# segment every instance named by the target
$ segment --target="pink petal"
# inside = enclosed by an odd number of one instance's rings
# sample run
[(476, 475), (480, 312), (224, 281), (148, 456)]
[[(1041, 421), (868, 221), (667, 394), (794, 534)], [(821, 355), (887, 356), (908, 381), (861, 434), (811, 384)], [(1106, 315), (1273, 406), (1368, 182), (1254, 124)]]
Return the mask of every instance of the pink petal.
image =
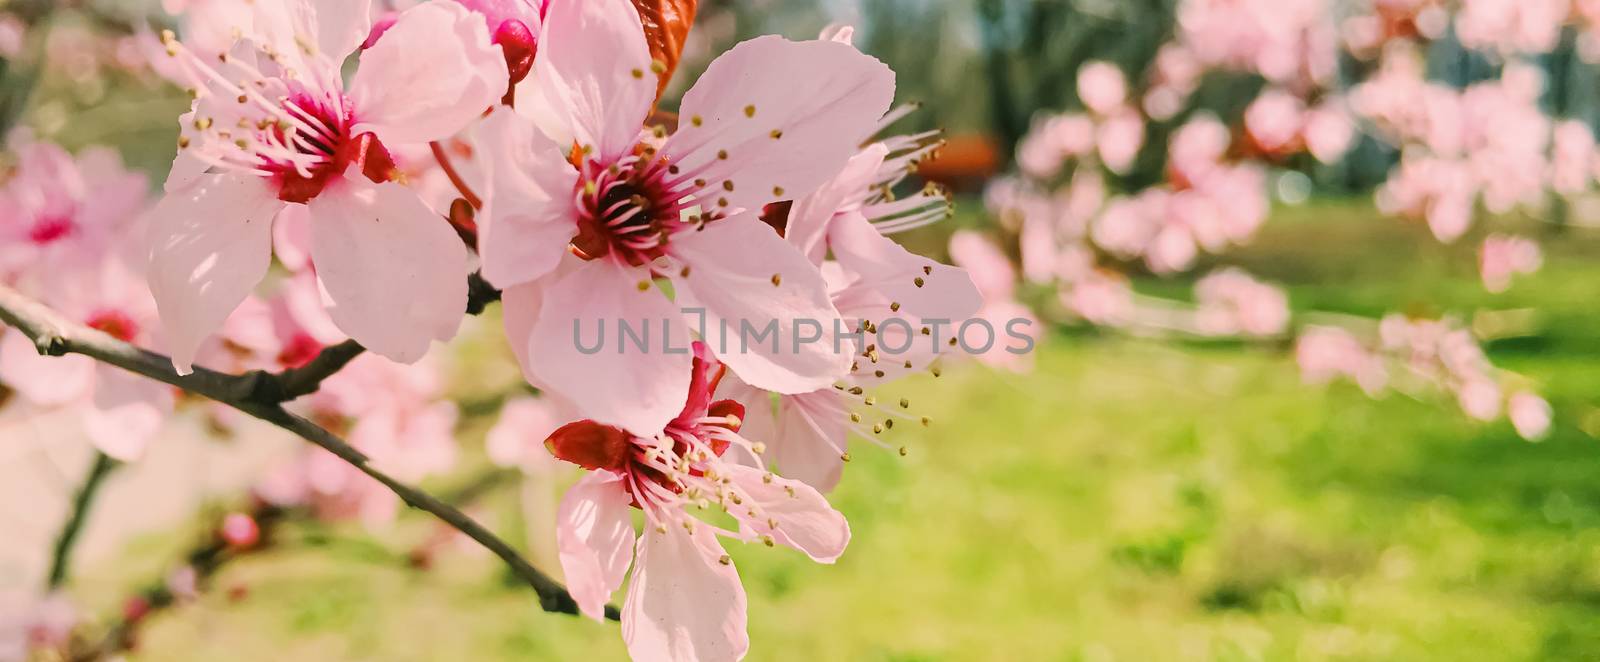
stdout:
[(826, 255), (828, 247), (826, 241), (833, 217), (848, 206), (859, 206), (860, 201), (851, 199), (865, 194), (873, 183), (887, 153), (887, 147), (880, 143), (874, 143), (852, 157), (838, 175), (812, 193), (796, 201), (790, 211), (784, 237), (815, 264), (821, 264)]
[(321, 52), (335, 62), (341, 62), (359, 47), (369, 34), (372, 24), (370, 2), (346, 0), (302, 0), (313, 12), (317, 41)]
[[(529, 355), (537, 349), (538, 360), (531, 362), (532, 373), (552, 390), (573, 403), (587, 417), (649, 438), (657, 434), (681, 411), (690, 381), (691, 355), (664, 352), (659, 338), (664, 324), (671, 322), (678, 338), (673, 347), (687, 347), (689, 338), (676, 306), (652, 286), (641, 291), (639, 284), (648, 278), (648, 272), (600, 260), (584, 264), (549, 287), (530, 336)], [(625, 321), (636, 330), (647, 324), (650, 329), (650, 344), (645, 351), (618, 342), (618, 320)], [(603, 324), (603, 343), (595, 353), (584, 354), (578, 346), (593, 347)]]
[(592, 149), (591, 156), (606, 164), (625, 154), (634, 145), (654, 99), (658, 78), (651, 70), (652, 61), (637, 11), (629, 0), (585, 0), (581, 2), (553, 2), (547, 10), (534, 67), (532, 95), (518, 108), (532, 117), (542, 118), (540, 126), (562, 145), (572, 143)]
[(609, 472), (597, 471), (588, 474), (566, 492), (559, 507), (556, 532), (562, 569), (569, 589), (583, 614), (598, 621), (603, 621), (605, 604), (622, 584), (631, 561), (635, 537), (630, 513), (631, 495), (626, 491), (622, 477)]
[(404, 364), (416, 361), (426, 353), (432, 340), (446, 341), (454, 336), (466, 308), (468, 256), (458, 237), (444, 220), (426, 207), (413, 191), (393, 182), (374, 185), (361, 178), (348, 178), (338, 187), (311, 200), (312, 252), (317, 271), (331, 303), (329, 313), (338, 327), (370, 350)]
[(500, 108), (488, 117), (478, 131), (479, 152), (485, 155), (488, 184), (485, 194), (485, 206), (477, 218), (479, 226), (479, 251), (483, 264), (483, 275), (491, 283), (502, 289), (546, 275), (557, 265), (576, 230), (573, 195), (578, 173), (561, 157), (562, 149), (527, 121), (508, 109)]
[(846, 410), (847, 404), (836, 390), (829, 388), (810, 393), (782, 396), (778, 404), (777, 417), (778, 437), (767, 439), (769, 456), (784, 476), (803, 482), (821, 492), (831, 491), (840, 481), (845, 464), (842, 455), (847, 448), (846, 416), (837, 412)]
[(272, 218), (282, 207), (263, 179), (246, 175), (209, 175), (201, 178), (191, 187), (167, 194), (151, 213), (149, 284), (158, 306), (165, 333), (166, 346), (178, 371), (187, 375), (199, 347), (264, 277), (270, 264)]
[(31, 403), (43, 406), (53, 406), (65, 404), (85, 398), (93, 387), (95, 361), (88, 357), (76, 355), (53, 357), (41, 355), (32, 341), (18, 331), (0, 327), (0, 381)]
[(508, 75), (501, 50), (492, 44), (482, 18), (451, 2), (433, 2), (419, 5), (401, 14), (397, 21), (374, 46), (361, 54), (361, 63), (351, 83), (350, 94), (355, 103), (358, 122), (354, 132), (373, 131), (392, 148), (404, 143), (417, 143), (441, 140), (461, 131), (501, 98)]
[(126, 462), (138, 459), (151, 439), (159, 432), (166, 417), (174, 407), (173, 390), (164, 384), (108, 366), (101, 366), (96, 371), (96, 385), (92, 405), (84, 408), (82, 413), (84, 425), (90, 439), (100, 451), (115, 459)]
[(739, 465), (729, 465), (726, 470), (733, 481), (753, 502), (749, 508), (737, 507), (730, 511), (746, 531), (759, 535), (769, 535), (777, 542), (801, 551), (817, 562), (832, 563), (843, 553), (850, 539), (849, 526), (843, 515), (833, 508), (819, 492), (807, 484), (758, 469)]
[(955, 263), (968, 270), (983, 296), (990, 300), (1012, 299), (1015, 289), (1016, 273), (1009, 260), (994, 244), (982, 234), (971, 230), (958, 230), (951, 237), (949, 247), (950, 256)]
[(709, 183), (703, 190), (708, 200), (726, 198), (730, 208), (757, 209), (768, 202), (806, 195), (837, 174), (873, 130), (892, 102), (895, 86), (893, 73), (882, 63), (846, 44), (830, 41), (792, 42), (777, 36), (764, 36), (739, 44), (715, 60), (682, 100), (679, 130), (667, 140), (662, 152), (687, 172), (706, 167), (698, 176)]
[(622, 633), (631, 657), (636, 660), (659, 660), (671, 662), (709, 662), (741, 659), (749, 649), (746, 596), (733, 564), (720, 562), (726, 556), (709, 527), (697, 524), (690, 533), (678, 523), (668, 523), (665, 533), (649, 526), (639, 539), (633, 576), (622, 615)]
[[(819, 271), (805, 257), (750, 214), (741, 214), (708, 224), (703, 231), (683, 233), (673, 239), (672, 254), (693, 267), (690, 276), (673, 280), (684, 308), (704, 307), (708, 347), (748, 384), (780, 393), (806, 392), (825, 387), (847, 371), (850, 364), (849, 350), (834, 352), (833, 332), (845, 329), (828, 296), (827, 288)], [(757, 342), (753, 334), (761, 332), (771, 322), (776, 322), (776, 337)], [(817, 333), (811, 322), (820, 326), (821, 340), (799, 345), (797, 330), (809, 337)], [(740, 336), (745, 324), (753, 328), (753, 333)], [(698, 324), (698, 315), (691, 315), (694, 324)]]
[(274, 221), (273, 236), (273, 245), (274, 253), (280, 263), (290, 271), (301, 271), (310, 265), (310, 226), (309, 211), (305, 205), (287, 205)]
[(505, 336), (526, 380), (531, 384), (542, 389), (547, 388), (533, 372), (531, 350), (533, 328), (542, 307), (544, 283), (528, 283), (507, 288), (502, 291), (501, 304)]
[(983, 303), (982, 295), (964, 269), (941, 264), (928, 258), (913, 254), (880, 233), (860, 213), (847, 213), (835, 218), (829, 229), (829, 242), (839, 263), (858, 278), (860, 283), (874, 289), (892, 302), (900, 304), (899, 312), (915, 324), (921, 319), (963, 320), (976, 313)]
[(520, 467), (533, 473), (553, 460), (543, 443), (553, 432), (572, 419), (566, 407), (558, 403), (549, 393), (540, 398), (520, 397), (507, 402), (502, 408), (498, 419), (485, 438), (485, 450), (491, 461), (501, 466)]

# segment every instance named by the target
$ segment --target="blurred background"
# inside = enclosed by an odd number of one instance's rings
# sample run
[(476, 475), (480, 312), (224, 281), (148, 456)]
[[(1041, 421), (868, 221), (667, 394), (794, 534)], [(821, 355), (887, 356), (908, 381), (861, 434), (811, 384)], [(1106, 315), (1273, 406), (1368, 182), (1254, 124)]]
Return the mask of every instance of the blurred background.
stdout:
[[(960, 361), (886, 387), (881, 397), (911, 399), (933, 425), (901, 432), (888, 451), (860, 442), (832, 501), (851, 521), (852, 547), (832, 568), (779, 549), (729, 547), (750, 594), (751, 660), (975, 660), (1600, 659), (1600, 305), (1600, 219), (1594, 125), (1600, 118), (1600, 4), (1583, 0), (704, 0), (664, 107), (668, 109), (712, 58), (743, 38), (768, 33), (810, 39), (830, 24), (854, 25), (854, 43), (898, 72), (898, 102), (922, 104), (884, 135), (943, 130), (937, 155), (916, 164), (906, 196), (929, 182), (954, 202), (952, 217), (896, 235), (907, 247), (972, 269), (998, 320), (1021, 312), (1037, 320), (1033, 354)], [(137, 463), (102, 465), (71, 412), (10, 400), (0, 411), (0, 589), (0, 621), (27, 622), (20, 637), (41, 637), (38, 613), (61, 614), (86, 639), (136, 621), (127, 647), (74, 646), (133, 660), (622, 659), (617, 626), (546, 614), (497, 561), (421, 515), (335, 517), (266, 505), (258, 495), (266, 468), (305, 451), (273, 430), (180, 410)], [(152, 27), (185, 27), (157, 3), (0, 1), (0, 121), (74, 152), (107, 145), (155, 187), (164, 179), (188, 96), (150, 68)], [(484, 439), (521, 383), (490, 311), (449, 348), (441, 392), (457, 406), (455, 466), (423, 481), (524, 548), (538, 566), (555, 569), (549, 519), (561, 490), (576, 477), (555, 466), (499, 466)], [(71, 582), (39, 599), (83, 483), (105, 473), (70, 560)], [(254, 532), (247, 550), (215, 547), (235, 518)], [(138, 600), (165, 592), (184, 596), (146, 617)]]

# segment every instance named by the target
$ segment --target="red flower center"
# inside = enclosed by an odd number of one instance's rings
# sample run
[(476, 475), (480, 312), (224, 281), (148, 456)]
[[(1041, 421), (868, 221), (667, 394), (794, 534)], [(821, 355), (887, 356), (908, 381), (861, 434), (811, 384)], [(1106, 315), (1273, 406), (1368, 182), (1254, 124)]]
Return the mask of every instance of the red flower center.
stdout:
[(125, 342), (132, 342), (139, 330), (139, 325), (123, 312), (114, 310), (103, 310), (95, 313), (87, 320), (86, 325)]
[(283, 124), (267, 127), (277, 139), (291, 146), (298, 156), (309, 157), (310, 165), (286, 159), (270, 163), (267, 167), (279, 189), (279, 199), (288, 202), (305, 203), (320, 194), (333, 179), (343, 175), (351, 165), (356, 165), (369, 180), (379, 183), (393, 179), (396, 168), (394, 160), (375, 135), (369, 132), (351, 136), (351, 128), (355, 123), (349, 112), (350, 103), (342, 103), (343, 109), (336, 108), (303, 94), (292, 97), (284, 102), (285, 109), (304, 123), (291, 137)]
[(67, 215), (48, 215), (38, 219), (30, 229), (29, 238), (33, 243), (40, 245), (48, 245), (75, 233), (76, 225), (71, 217)]
[(283, 348), (277, 358), (277, 363), (286, 368), (297, 368), (305, 365), (318, 355), (323, 347), (321, 343), (304, 333), (298, 333)]

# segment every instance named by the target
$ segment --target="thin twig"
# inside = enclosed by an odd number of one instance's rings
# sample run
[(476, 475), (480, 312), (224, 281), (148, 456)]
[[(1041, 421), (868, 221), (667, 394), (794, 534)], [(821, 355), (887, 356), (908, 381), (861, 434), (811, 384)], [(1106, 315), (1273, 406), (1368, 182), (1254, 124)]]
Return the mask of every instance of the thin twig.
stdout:
[(57, 538), (53, 548), (52, 560), (46, 588), (53, 590), (59, 588), (65, 583), (70, 570), (71, 557), (78, 537), (84, 525), (95, 498), (104, 480), (118, 464), (116, 460), (96, 450), (94, 461), (75, 498), (69, 518)]
[(470, 187), (455, 168), (443, 145), (439, 141), (434, 141), (429, 144), (433, 154), (441, 169), (461, 195), (474, 210), (481, 210), (483, 206), (483, 201)]
[[(262, 373), (239, 376), (198, 368), (191, 375), (181, 376), (174, 371), (169, 357), (135, 347), (99, 331), (70, 322), (52, 310), (0, 284), (0, 320), (16, 328), (33, 341), (40, 353), (55, 356), (76, 353), (207, 397), (293, 433), (323, 448), (389, 488), (410, 506), (429, 512), (499, 556), (517, 576), (534, 588), (545, 611), (577, 614), (576, 602), (560, 584), (528, 563), (514, 548), (463, 513), (426, 492), (394, 478), (371, 464), (368, 457), (329, 431), (285, 410), (280, 403), (256, 399)], [(608, 609), (608, 616), (616, 617), (616, 611)]]
[(353, 340), (348, 340), (325, 348), (315, 357), (304, 365), (281, 372), (276, 377), (282, 389), (282, 401), (289, 401), (317, 391), (323, 381), (339, 371), (365, 351), (363, 346)]
[[(316, 392), (324, 381), (342, 369), (366, 350), (355, 340), (347, 340), (326, 348), (304, 365), (274, 374), (257, 372), (248, 375), (251, 400), (269, 403), (283, 403)], [(468, 279), (469, 295), (465, 313), (475, 316), (481, 314), (490, 303), (499, 300), (501, 293), (486, 282), (479, 274), (474, 273)]]

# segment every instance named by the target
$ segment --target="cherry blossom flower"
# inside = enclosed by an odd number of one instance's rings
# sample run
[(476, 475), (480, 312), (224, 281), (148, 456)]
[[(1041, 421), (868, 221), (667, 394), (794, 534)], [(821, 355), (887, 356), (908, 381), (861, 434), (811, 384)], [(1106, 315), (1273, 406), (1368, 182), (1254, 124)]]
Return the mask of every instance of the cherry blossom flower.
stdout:
[(1107, 326), (1118, 326), (1129, 322), (1133, 317), (1135, 308), (1132, 298), (1132, 289), (1127, 279), (1117, 274), (1096, 270), (1086, 276), (1071, 283), (1060, 291), (1060, 299), (1065, 307), (1091, 324)]
[[(478, 133), (490, 170), (489, 201), (479, 218), (484, 276), (504, 291), (508, 337), (533, 380), (569, 399), (591, 419), (652, 435), (674, 416), (689, 373), (686, 352), (580, 354), (573, 330), (605, 318), (660, 325), (665, 341), (687, 342), (691, 325), (679, 308), (704, 309), (705, 329), (778, 326), (776, 341), (728, 350), (718, 341), (719, 358), (749, 384), (778, 392), (804, 392), (825, 386), (848, 368), (849, 358), (823, 343), (797, 343), (794, 320), (815, 320), (828, 330), (838, 318), (818, 270), (756, 217), (766, 203), (803, 196), (835, 176), (888, 109), (893, 92), (893, 72), (847, 44), (827, 40), (794, 42), (769, 35), (742, 43), (716, 59), (683, 98), (677, 132), (641, 133), (655, 95), (657, 65), (651, 61), (636, 11), (626, 0), (552, 4), (539, 39), (539, 56), (516, 110), (538, 118), (539, 129), (506, 108), (493, 112)], [(677, 300), (669, 300), (651, 284), (656, 278), (669, 282)]]
[(1077, 76), (1077, 89), (1079, 97), (1087, 109), (1099, 115), (1110, 115), (1127, 100), (1127, 87), (1125, 78), (1120, 69), (1113, 64), (1101, 61), (1092, 61), (1080, 66)]
[(1311, 326), (1304, 330), (1297, 340), (1295, 353), (1303, 378), (1307, 383), (1322, 384), (1340, 376), (1347, 377), (1355, 382), (1369, 395), (1377, 395), (1386, 388), (1389, 380), (1388, 370), (1382, 357), (1373, 352), (1345, 329), (1326, 326)]
[(0, 203), (6, 208), (0, 221), (0, 279), (24, 289), (46, 285), (51, 278), (63, 271), (89, 267), (108, 254), (118, 257), (127, 249), (121, 240), (135, 228), (148, 193), (145, 176), (125, 170), (114, 150), (90, 147), (75, 157), (54, 144), (35, 140), (27, 133), (18, 131), (10, 137), (10, 147), (17, 160), (15, 173), (0, 190)]
[(40, 596), (17, 590), (8, 590), (0, 594), (0, 660), (31, 660), (30, 653), (50, 652), (56, 655), (64, 655), (71, 640), (72, 632), (80, 622), (81, 615), (78, 609), (64, 593), (54, 592)]
[(1529, 441), (1540, 441), (1548, 434), (1552, 417), (1552, 407), (1547, 401), (1535, 394), (1528, 392), (1518, 392), (1509, 398), (1507, 407), (1509, 418), (1519, 436)]
[(193, 108), (182, 120), (181, 150), (166, 184), (166, 196), (151, 215), (150, 277), (176, 368), (188, 371), (198, 348), (264, 277), (270, 261), (273, 223), (286, 209), (303, 206), (309, 218), (311, 255), (336, 325), (368, 348), (397, 361), (417, 361), (433, 341), (453, 337), (466, 303), (467, 253), (450, 228), (411, 191), (395, 181), (389, 147), (448, 138), (474, 120), (501, 95), (506, 74), (503, 54), (491, 44), (482, 19), (451, 3), (426, 3), (405, 12), (383, 38), (364, 52), (347, 89), (340, 78), (341, 63), (362, 43), (370, 27), (368, 2), (296, 1), (254, 4), (253, 24), (229, 52), (209, 61), (168, 36), (167, 51), (183, 65), (197, 92)]
[[(559, 508), (557, 535), (562, 567), (572, 594), (584, 614), (599, 620), (609, 596), (620, 588), (630, 565), (634, 569), (622, 612), (622, 635), (634, 659), (698, 660), (736, 660), (748, 650), (745, 593), (729, 555), (725, 554), (716, 536), (790, 546), (825, 564), (841, 556), (850, 538), (848, 523), (818, 492), (806, 484), (725, 459), (724, 454), (735, 447), (757, 456), (763, 448), (740, 434), (745, 407), (732, 400), (712, 401), (724, 369), (697, 343), (688, 395), (681, 411), (659, 432), (645, 437), (591, 420), (573, 422), (555, 431), (546, 442), (554, 456), (590, 471), (567, 492)], [(739, 531), (729, 531), (689, 515), (690, 506), (723, 508), (739, 525)], [(635, 535), (629, 506), (644, 513), (643, 535)]]
[[(0, 329), (0, 379), (29, 403), (43, 408), (69, 408), (76, 413), (85, 433), (100, 451), (118, 460), (131, 461), (139, 458), (174, 406), (171, 388), (81, 355), (42, 356), (31, 341), (18, 330)], [(154, 304), (139, 275), (113, 256), (103, 257), (99, 264), (59, 270), (46, 286), (31, 288), (28, 292), (51, 302), (52, 307), (63, 315), (117, 339), (145, 347), (154, 347), (151, 331), (155, 320)]]
[(1241, 270), (1230, 268), (1210, 273), (1195, 285), (1198, 327), (1205, 333), (1220, 335), (1241, 334), (1260, 337), (1280, 334), (1287, 328), (1290, 316), (1287, 297), (1279, 288), (1260, 282)]
[(574, 420), (572, 407), (547, 394), (541, 398), (521, 397), (510, 400), (502, 407), (499, 418), (486, 436), (485, 447), (490, 460), (501, 466), (520, 468), (531, 475), (543, 474), (551, 462), (549, 453), (541, 443), (566, 421)]
[(1480, 251), (1480, 275), (1486, 290), (1495, 293), (1503, 292), (1510, 288), (1512, 276), (1535, 273), (1542, 265), (1542, 252), (1538, 244), (1532, 240), (1525, 237), (1493, 234), (1485, 239)]
[[(1039, 322), (1030, 310), (1015, 299), (1016, 283), (1016, 272), (1003, 253), (990, 241), (974, 231), (960, 229), (951, 235), (949, 250), (952, 261), (966, 271), (983, 299), (983, 305), (973, 317), (982, 320), (995, 329), (1004, 329), (1015, 320), (1022, 320), (1021, 328), (1039, 328)], [(999, 342), (986, 351), (978, 352), (975, 357), (988, 365), (1019, 372), (1031, 369), (1031, 354), (1016, 354), (1005, 350)]]
[(540, 34), (546, 2), (530, 0), (454, 0), (463, 6), (483, 16), (494, 43), (502, 48), (509, 75), (508, 101), (512, 99), (512, 90), (531, 73), (537, 49), (537, 36)]
[[(946, 199), (923, 192), (897, 201), (886, 193), (931, 146), (903, 136), (872, 144), (853, 157), (837, 177), (792, 205), (784, 221), (784, 238), (812, 260), (828, 279), (831, 300), (842, 316), (846, 328), (862, 331), (861, 341), (850, 339), (854, 361), (839, 383), (809, 392), (779, 395), (774, 403), (766, 393), (729, 377), (721, 392), (746, 404), (749, 429), (768, 443), (772, 459), (783, 473), (825, 492), (836, 486), (848, 455), (848, 438), (852, 435), (887, 447), (878, 437), (894, 426), (894, 419), (916, 423), (927, 419), (909, 414), (910, 400), (901, 400), (897, 409), (864, 392), (911, 373), (927, 369), (946, 346), (933, 340), (930, 319), (957, 325), (979, 310), (983, 299), (965, 271), (910, 253), (882, 234), (920, 226), (948, 215)], [(823, 260), (831, 250), (834, 261)]]
[(1301, 132), (1305, 107), (1298, 98), (1281, 89), (1268, 89), (1250, 103), (1244, 114), (1244, 125), (1256, 147), (1268, 154), (1279, 154), (1292, 152), (1297, 147), (1295, 143)]

